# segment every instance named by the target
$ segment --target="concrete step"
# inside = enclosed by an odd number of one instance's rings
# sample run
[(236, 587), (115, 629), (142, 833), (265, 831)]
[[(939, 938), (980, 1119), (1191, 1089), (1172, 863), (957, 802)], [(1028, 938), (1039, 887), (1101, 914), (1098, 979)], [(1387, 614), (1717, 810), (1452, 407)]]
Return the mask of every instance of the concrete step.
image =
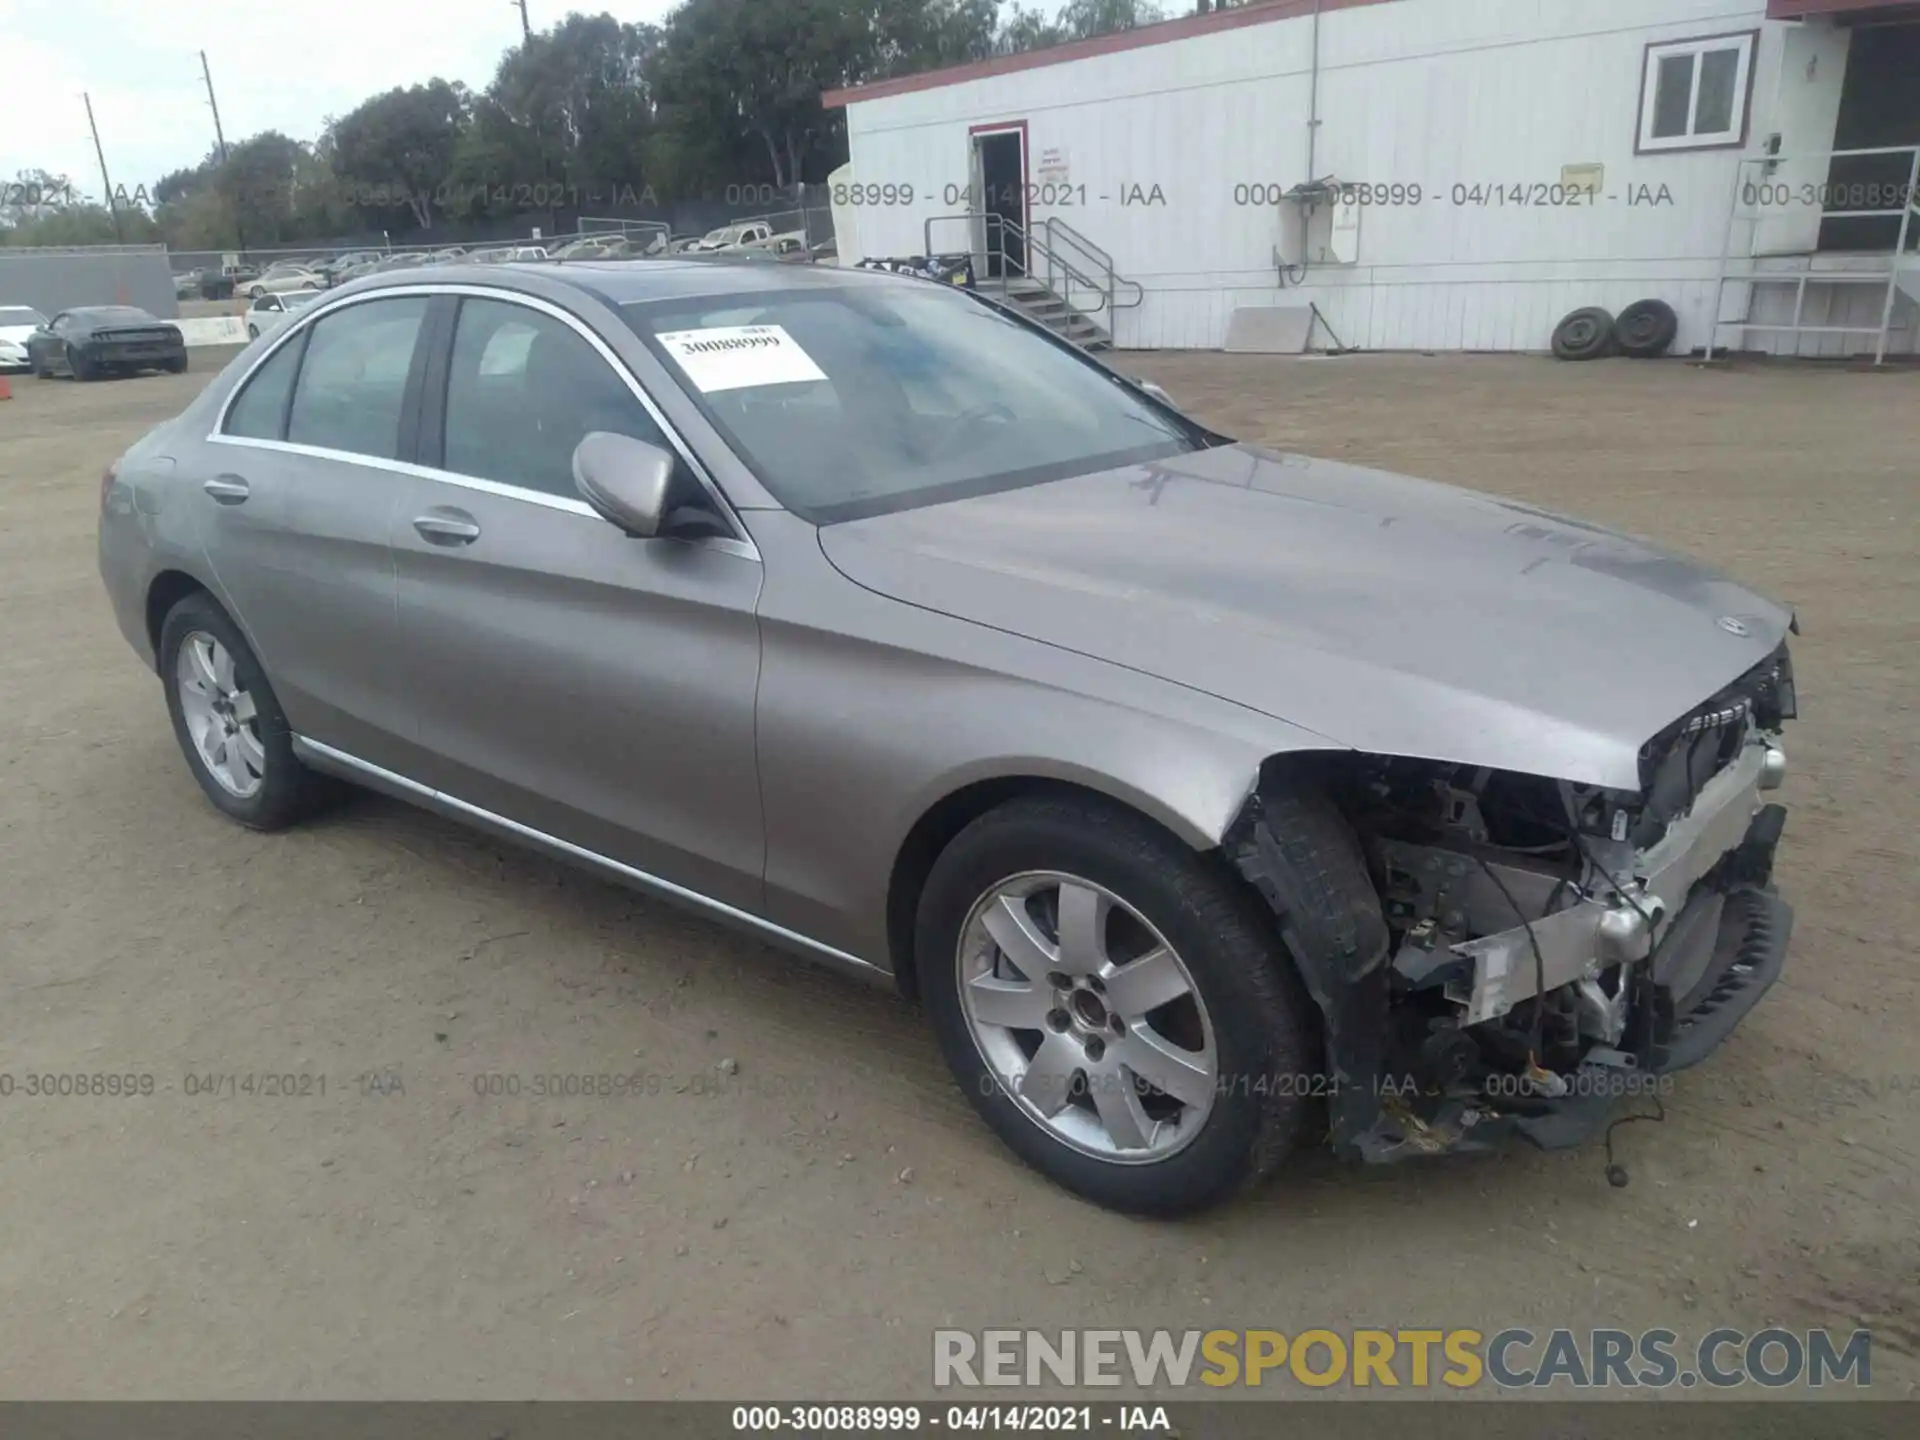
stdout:
[(1072, 306), (1069, 301), (1049, 289), (1042, 283), (1029, 277), (1010, 277), (977, 281), (977, 288), (1018, 309), (1029, 318), (1084, 349), (1105, 349), (1111, 347), (1111, 336), (1106, 329)]

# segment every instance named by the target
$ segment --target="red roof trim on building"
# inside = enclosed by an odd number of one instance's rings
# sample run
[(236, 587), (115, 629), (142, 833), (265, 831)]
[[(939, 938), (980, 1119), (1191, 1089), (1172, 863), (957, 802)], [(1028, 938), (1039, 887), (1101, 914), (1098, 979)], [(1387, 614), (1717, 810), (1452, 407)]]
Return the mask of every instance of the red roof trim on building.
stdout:
[(1896, 16), (1916, 13), (1916, 7), (1897, 0), (1768, 0), (1767, 18), (1778, 20), (1792, 20), (1818, 16), (1881, 12)]
[[(1029, 52), (964, 64), (864, 85), (824, 92), (821, 103), (828, 108), (883, 98), (1176, 41), (1214, 32), (1312, 15), (1316, 0), (1270, 0), (1238, 8), (1185, 16), (1133, 29)], [(1322, 13), (1368, 5), (1390, 3), (1394, 0), (1317, 0)]]

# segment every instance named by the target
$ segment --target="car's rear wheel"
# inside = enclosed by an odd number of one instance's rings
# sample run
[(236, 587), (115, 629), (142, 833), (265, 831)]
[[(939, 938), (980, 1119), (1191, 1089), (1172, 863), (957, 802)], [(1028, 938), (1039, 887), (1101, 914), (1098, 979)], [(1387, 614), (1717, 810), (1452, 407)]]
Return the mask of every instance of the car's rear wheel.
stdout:
[(99, 371), (84, 355), (77, 347), (70, 344), (66, 348), (66, 356), (70, 373), (76, 381), (86, 382), (97, 378)]
[(165, 368), (168, 373), (177, 374), (186, 373), (189, 367), (188, 356), (181, 355), (176, 357), (169, 358), (165, 363)]
[(1204, 1208), (1269, 1173), (1296, 1144), (1308, 1110), (1314, 1037), (1308, 1002), (1282, 954), (1275, 926), (1238, 880), (1138, 815), (1090, 797), (1048, 796), (1013, 801), (972, 822), (937, 859), (922, 892), (915, 936), (920, 987), (946, 1057), (972, 1104), (1010, 1147), (1057, 1183), (1100, 1204), (1129, 1212), (1168, 1215)]
[(175, 733), (197, 782), (213, 806), (240, 823), (262, 831), (284, 828), (313, 812), (335, 792), (331, 782), (300, 764), (292, 752), (290, 727), (261, 667), (238, 627), (204, 591), (184, 597), (163, 621), (159, 650), (160, 668)]

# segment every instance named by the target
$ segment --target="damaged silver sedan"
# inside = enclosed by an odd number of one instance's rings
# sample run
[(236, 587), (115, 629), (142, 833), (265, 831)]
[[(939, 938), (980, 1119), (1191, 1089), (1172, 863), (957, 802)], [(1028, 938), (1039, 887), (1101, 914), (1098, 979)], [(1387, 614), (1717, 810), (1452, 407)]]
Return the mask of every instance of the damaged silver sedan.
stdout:
[(160, 677), (180, 749), (209, 802), (243, 825), (284, 827), (356, 782), (544, 849), (920, 998), (967, 1097), (1014, 1151), (1100, 1204), (1161, 1215), (1213, 1204), (1316, 1142), (1368, 1161), (1594, 1136), (1622, 1098), (1706, 1056), (1780, 974), (1792, 917), (1772, 886), (1785, 722), (1794, 716), (1790, 611), (1682, 557), (1583, 523), (1470, 492), (1236, 443), (1016, 316), (955, 288), (871, 272), (667, 261), (644, 265), (454, 267), (344, 286), (250, 348), (182, 415), (130, 450), (102, 486), (100, 566), (123, 633)]

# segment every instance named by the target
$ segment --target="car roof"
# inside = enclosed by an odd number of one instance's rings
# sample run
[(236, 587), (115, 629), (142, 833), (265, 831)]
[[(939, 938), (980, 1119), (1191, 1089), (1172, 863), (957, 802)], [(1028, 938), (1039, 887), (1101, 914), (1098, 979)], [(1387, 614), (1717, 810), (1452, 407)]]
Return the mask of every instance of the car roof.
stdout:
[(139, 307), (123, 305), (109, 305), (107, 306), (94, 306), (74, 307), (63, 313), (73, 316), (90, 319), (136, 317), (148, 320), (158, 319)]
[(793, 265), (717, 254), (710, 257), (596, 261), (587, 260), (435, 266), (429, 278), (416, 269), (384, 274), (354, 283), (376, 288), (434, 283), (471, 284), (538, 294), (541, 281), (556, 282), (588, 293), (613, 306), (664, 300), (813, 289), (826, 291), (865, 285), (923, 285), (930, 282), (880, 271), (851, 269), (825, 265)]

